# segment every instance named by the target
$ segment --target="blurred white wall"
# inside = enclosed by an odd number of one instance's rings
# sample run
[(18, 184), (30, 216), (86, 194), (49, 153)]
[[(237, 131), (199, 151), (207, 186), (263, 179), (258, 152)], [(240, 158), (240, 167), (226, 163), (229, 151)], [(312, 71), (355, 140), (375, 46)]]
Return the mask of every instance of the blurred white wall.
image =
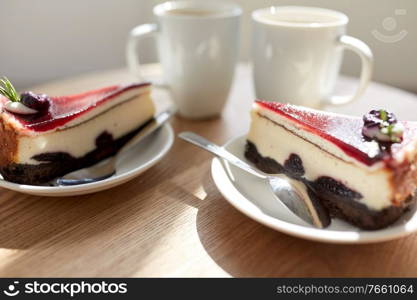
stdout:
[(5, 0), (0, 0), (0, 76), (6, 75), (20, 88), (89, 71), (121, 67), (125, 64), (124, 49), (129, 30), (136, 25), (150, 20), (152, 3), (144, 0)]
[[(154, 5), (164, 1), (150, 0), (29, 0), (0, 0), (0, 76), (6, 75), (21, 88), (46, 81), (70, 76), (90, 71), (121, 67), (124, 65), (124, 48), (128, 30), (138, 24), (153, 21), (151, 10)], [(242, 27), (242, 45), (241, 56), (244, 61), (249, 58), (250, 30), (250, 12), (257, 8), (275, 5), (301, 5), (325, 7), (342, 11), (351, 18), (347, 33), (365, 41), (373, 50), (376, 60), (374, 80), (417, 92), (417, 0), (411, 0), (243, 0), (234, 0), (244, 8)], [(343, 66), (343, 73), (356, 76), (359, 72), (359, 59), (353, 54), (347, 52)], [(141, 52), (142, 62), (156, 61), (153, 45), (148, 41)], [(377, 38), (372, 34), (375, 30), (389, 37), (394, 37), (402, 31), (407, 32), (404, 38), (392, 44)]]

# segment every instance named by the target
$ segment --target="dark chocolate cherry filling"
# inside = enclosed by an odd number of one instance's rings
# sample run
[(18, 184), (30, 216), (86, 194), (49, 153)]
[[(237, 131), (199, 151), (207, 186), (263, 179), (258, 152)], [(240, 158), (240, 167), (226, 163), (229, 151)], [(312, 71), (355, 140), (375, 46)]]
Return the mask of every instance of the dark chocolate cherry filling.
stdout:
[[(350, 189), (341, 182), (326, 176), (322, 176), (313, 181), (307, 181), (303, 176), (305, 171), (302, 160), (297, 154), (291, 153), (288, 159), (285, 161), (283, 166), (271, 158), (265, 158), (261, 159), (255, 145), (248, 141), (246, 145), (245, 157), (259, 166), (260, 163), (261, 167), (259, 168), (268, 173), (274, 173), (278, 174), (283, 173), (290, 177), (303, 181), (305, 183), (317, 193), (321, 193), (325, 191), (333, 195), (338, 198), (343, 198), (347, 200), (360, 200), (363, 196), (359, 193)], [(263, 164), (268, 165), (268, 167), (264, 167)]]
[(287, 173), (288, 176), (295, 178), (299, 178), (304, 175), (305, 172), (301, 158), (296, 154), (292, 153), (289, 157), (284, 163), (284, 173)]
[(364, 197), (359, 193), (349, 188), (341, 182), (330, 177), (326, 176), (322, 176), (313, 181), (309, 181), (304, 178), (305, 171), (302, 160), (297, 154), (291, 153), (290, 155), (283, 165), (268, 157), (262, 157), (257, 150), (256, 146), (252, 142), (247, 141), (245, 152), (245, 157), (263, 171), (267, 173), (276, 174), (282, 173), (292, 178), (302, 181), (307, 187), (310, 197), (323, 224), (329, 224), (330, 222), (328, 208), (331, 212), (334, 209), (329, 207), (329, 201), (323, 201), (323, 199), (332, 199), (350, 203), (353, 200), (359, 200)]
[[(374, 230), (383, 228), (393, 223), (401, 217), (405, 211), (417, 202), (417, 194), (406, 201), (404, 206), (391, 206), (379, 211), (370, 209), (358, 200), (364, 198), (361, 194), (348, 188), (341, 182), (329, 177), (323, 176), (311, 182), (306, 180), (302, 177), (298, 178), (304, 182), (308, 188), (309, 195), (323, 224), (326, 222), (326, 216), (330, 215), (334, 217), (341, 218), (354, 225), (367, 230)], [(269, 173), (289, 173), (284, 167), (271, 158), (260, 155), (255, 145), (249, 141), (247, 141), (245, 153), (245, 157), (263, 171)], [(324, 211), (319, 208), (324, 206)], [(313, 195), (317, 196), (317, 200)]]
[(321, 176), (311, 183), (315, 191), (319, 194), (328, 193), (335, 197), (339, 199), (347, 199), (358, 200), (362, 198), (361, 194), (347, 187), (342, 183), (330, 177), (326, 176)]

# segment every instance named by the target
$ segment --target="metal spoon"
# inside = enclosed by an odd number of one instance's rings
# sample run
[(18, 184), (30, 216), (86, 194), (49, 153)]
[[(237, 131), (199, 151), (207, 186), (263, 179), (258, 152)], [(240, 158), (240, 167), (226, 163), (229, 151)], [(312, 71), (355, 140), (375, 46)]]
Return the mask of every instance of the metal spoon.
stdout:
[(55, 186), (66, 186), (90, 183), (100, 181), (113, 176), (116, 172), (115, 166), (118, 159), (122, 153), (124, 153), (130, 149), (159, 128), (173, 116), (175, 110), (168, 109), (155, 117), (153, 121), (146, 126), (141, 130), (113, 156), (108, 159), (98, 163), (90, 167), (81, 169), (67, 174), (65, 176), (56, 179), (49, 183)]
[(178, 136), (182, 139), (195, 145), (227, 161), (237, 167), (260, 178), (267, 180), (273, 192), (282, 203), (294, 214), (308, 223), (319, 228), (327, 227), (330, 223), (330, 218), (326, 210), (321, 204), (314, 193), (310, 192), (305, 184), (298, 180), (292, 179), (282, 174), (268, 174), (256, 169), (229, 152), (224, 148), (219, 146), (192, 132), (181, 132)]

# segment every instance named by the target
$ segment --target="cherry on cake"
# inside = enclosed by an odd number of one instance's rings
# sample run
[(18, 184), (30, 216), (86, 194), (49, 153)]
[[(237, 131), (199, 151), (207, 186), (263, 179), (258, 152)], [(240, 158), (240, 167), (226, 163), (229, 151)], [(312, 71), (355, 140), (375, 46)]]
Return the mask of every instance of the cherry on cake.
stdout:
[(0, 90), (0, 122), (0, 172), (4, 179), (21, 184), (39, 184), (44, 183), (75, 170), (92, 165), (114, 154), (147, 124), (153, 120), (155, 110), (153, 102), (150, 96), (150, 83), (123, 85), (116, 85), (72, 96), (50, 97), (46, 95), (29, 92), (18, 95), (8, 80), (2, 80), (3, 85)]
[(301, 180), (313, 191), (332, 216), (341, 218), (358, 227), (371, 230), (385, 227), (396, 221), (415, 201), (415, 192), (417, 184), (416, 148), (417, 144), (417, 122), (398, 122), (394, 115), (384, 110), (373, 110), (362, 118), (326, 112), (280, 103), (256, 101), (251, 112), (251, 126), (247, 138), (245, 157), (266, 173), (284, 173), (293, 178)]

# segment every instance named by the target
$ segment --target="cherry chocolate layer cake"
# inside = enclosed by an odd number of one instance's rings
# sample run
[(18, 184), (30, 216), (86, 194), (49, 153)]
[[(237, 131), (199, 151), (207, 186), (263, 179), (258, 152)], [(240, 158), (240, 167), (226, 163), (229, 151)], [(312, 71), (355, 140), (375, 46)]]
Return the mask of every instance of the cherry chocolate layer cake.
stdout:
[(415, 201), (414, 195), (417, 182), (417, 150), (417, 122), (398, 122), (394, 115), (384, 110), (373, 110), (362, 118), (326, 112), (285, 104), (260, 101), (256, 101), (251, 112), (252, 120), (245, 151), (245, 157), (266, 173), (283, 173), (305, 182), (309, 189), (314, 192), (331, 216), (341, 218), (358, 227), (371, 230), (385, 227), (396, 221)]
[(8, 181), (25, 184), (41, 184), (75, 170), (89, 166), (116, 153), (124, 144), (147, 124), (152, 121), (155, 109), (150, 94), (150, 83), (123, 85), (116, 85), (72, 96), (54, 97), (28, 92), (18, 95), (9, 81), (5, 78), (1, 81), (0, 92), (0, 174)]

